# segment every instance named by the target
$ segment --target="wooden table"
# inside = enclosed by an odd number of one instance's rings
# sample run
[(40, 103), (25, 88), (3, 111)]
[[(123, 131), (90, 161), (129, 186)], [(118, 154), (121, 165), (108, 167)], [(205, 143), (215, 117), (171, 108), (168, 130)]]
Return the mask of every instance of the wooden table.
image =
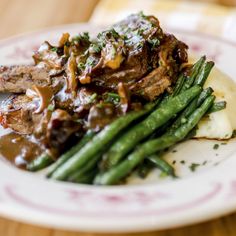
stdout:
[[(49, 26), (76, 22), (87, 21), (91, 15), (92, 11), (98, 0), (42, 0), (38, 1), (26, 0), (0, 0), (0, 38), (2, 38), (29, 31)], [(171, 230), (147, 233), (140, 233), (134, 235), (151, 236), (197, 236), (201, 235), (206, 236), (236, 236), (236, 228), (235, 224), (236, 220), (236, 214), (234, 214), (229, 216), (193, 226), (185, 227), (177, 229)], [(92, 233), (87, 234), (50, 229), (25, 224), (11, 220), (0, 218), (0, 236), (57, 236), (92, 235), (96, 235)]]

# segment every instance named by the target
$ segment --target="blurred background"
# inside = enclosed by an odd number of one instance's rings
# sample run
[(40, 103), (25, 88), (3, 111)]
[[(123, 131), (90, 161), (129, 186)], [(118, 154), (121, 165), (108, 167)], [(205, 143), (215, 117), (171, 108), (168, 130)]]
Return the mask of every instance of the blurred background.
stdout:
[[(85, 22), (90, 20), (94, 23), (101, 24), (108, 24), (112, 21), (128, 12), (137, 11), (142, 9), (146, 13), (153, 13), (159, 16), (160, 20), (165, 21), (169, 14), (174, 12), (182, 15), (191, 14), (196, 18), (196, 14), (200, 13), (204, 16), (216, 16), (217, 20), (211, 23), (213, 28), (216, 28), (224, 22), (225, 18), (229, 18), (235, 10), (232, 6), (236, 6), (236, 0), (204, 0), (200, 1), (188, 0), (185, 1), (179, 0), (114, 0), (42, 0), (38, 1), (34, 0), (0, 0), (0, 39), (21, 33), (39, 29), (46, 27), (70, 23)], [(235, 22), (236, 24), (236, 18), (234, 18)], [(201, 27), (204, 25), (202, 22)]]

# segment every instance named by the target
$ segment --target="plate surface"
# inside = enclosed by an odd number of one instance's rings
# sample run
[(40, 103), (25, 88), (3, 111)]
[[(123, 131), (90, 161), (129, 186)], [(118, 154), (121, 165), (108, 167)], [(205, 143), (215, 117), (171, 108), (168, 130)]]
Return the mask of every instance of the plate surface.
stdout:
[[(174, 148), (166, 156), (167, 160), (175, 163), (177, 172), (182, 178), (175, 180), (159, 178), (159, 171), (154, 172), (144, 181), (138, 179), (134, 176), (130, 178), (129, 185), (123, 186), (100, 187), (57, 182), (45, 180), (41, 174), (32, 174), (17, 169), (0, 159), (0, 215), (35, 224), (72, 230), (104, 232), (130, 232), (169, 228), (198, 222), (213, 218), (236, 210), (236, 148), (235, 141), (231, 140), (227, 145), (220, 145), (219, 150), (214, 150), (213, 146), (217, 141), (189, 141)], [(31, 54), (45, 39), (56, 43), (62, 32), (69, 32), (73, 35), (82, 31), (88, 31), (95, 35), (99, 27), (83, 24), (66, 25), (8, 39), (0, 42), (0, 65), (22, 64), (32, 63)], [(190, 47), (190, 52), (199, 55), (206, 54), (209, 58), (214, 60), (220, 69), (234, 79), (236, 72), (234, 56), (236, 52), (236, 47), (234, 43), (206, 35), (169, 28), (169, 32), (173, 32), (180, 39), (186, 42)], [(191, 172), (189, 167), (192, 163), (196, 163), (200, 166), (195, 172)], [(4, 134), (5, 130), (1, 129), (0, 134)]]

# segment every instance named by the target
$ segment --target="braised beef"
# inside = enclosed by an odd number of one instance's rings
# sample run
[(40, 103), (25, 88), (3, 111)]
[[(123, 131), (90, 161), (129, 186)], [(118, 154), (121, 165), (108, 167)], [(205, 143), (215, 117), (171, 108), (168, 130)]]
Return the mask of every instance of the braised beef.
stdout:
[(116, 111), (114, 105), (107, 103), (103, 103), (105, 104), (97, 104), (91, 107), (88, 117), (88, 128), (93, 130), (98, 131), (105, 127), (108, 124), (117, 117)]
[(5, 66), (1, 66), (0, 69), (0, 91), (2, 92), (6, 92), (21, 93), (26, 91), (26, 89), (31, 88), (33, 84), (34, 85), (39, 85), (41, 86), (46, 85), (50, 85), (50, 83), (49, 70), (45, 68), (34, 66), (11, 66), (9, 67)]
[(8, 127), (21, 134), (33, 135), (35, 139), (56, 156), (58, 151), (62, 150), (64, 144), (79, 132), (84, 132), (90, 128), (98, 132), (115, 119), (133, 110), (139, 110), (149, 101), (153, 101), (166, 90), (170, 91), (172, 87), (183, 68), (183, 64), (187, 62), (187, 46), (172, 35), (166, 33), (161, 29), (158, 19), (153, 16), (146, 16), (141, 13), (133, 14), (102, 32), (92, 39), (85, 33), (72, 37), (67, 33), (63, 34), (59, 41), (58, 46), (54, 46), (46, 41), (41, 46), (33, 55), (34, 65), (4, 66), (0, 67), (0, 92), (23, 93), (12, 96), (2, 103), (0, 110), (0, 122), (4, 127)]
[(82, 123), (78, 122), (70, 115), (65, 111), (60, 109), (56, 109), (51, 115), (50, 119), (47, 125), (46, 134), (44, 142), (45, 146), (53, 152), (54, 152), (54, 156), (57, 156), (56, 153), (60, 152), (64, 147), (65, 144), (68, 140), (73, 134), (81, 129), (82, 129)]
[(37, 117), (42, 115), (40, 114), (33, 114), (33, 111), (38, 108), (37, 107), (38, 105), (33, 101), (25, 95), (12, 95), (1, 104), (0, 111), (1, 109), (0, 115), (1, 125), (6, 128), (10, 128), (19, 133), (24, 134), (32, 134), (34, 129), (34, 123)]

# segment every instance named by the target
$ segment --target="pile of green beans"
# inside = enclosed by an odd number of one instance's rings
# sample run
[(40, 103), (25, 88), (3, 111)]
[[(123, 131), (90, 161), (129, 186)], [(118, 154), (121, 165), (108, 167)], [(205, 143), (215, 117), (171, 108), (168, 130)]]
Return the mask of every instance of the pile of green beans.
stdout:
[[(131, 112), (118, 118), (112, 123), (96, 134), (90, 131), (84, 135), (80, 142), (64, 154), (48, 168), (47, 177), (56, 180), (60, 180), (81, 183), (103, 185), (119, 184), (129, 175), (136, 170), (141, 177), (145, 177), (151, 169), (157, 168), (169, 176), (176, 177), (174, 168), (167, 162), (163, 158), (164, 150), (182, 141), (191, 136), (198, 123), (204, 115), (224, 109), (226, 105), (225, 101), (214, 103), (215, 97), (211, 88), (202, 89), (214, 65), (213, 62), (206, 61), (206, 57), (202, 56), (187, 72), (180, 75), (171, 94), (166, 94), (152, 103), (148, 103), (143, 110)], [(36, 171), (45, 168), (53, 162), (51, 158), (47, 153), (39, 157), (29, 164), (27, 168), (32, 171)]]

